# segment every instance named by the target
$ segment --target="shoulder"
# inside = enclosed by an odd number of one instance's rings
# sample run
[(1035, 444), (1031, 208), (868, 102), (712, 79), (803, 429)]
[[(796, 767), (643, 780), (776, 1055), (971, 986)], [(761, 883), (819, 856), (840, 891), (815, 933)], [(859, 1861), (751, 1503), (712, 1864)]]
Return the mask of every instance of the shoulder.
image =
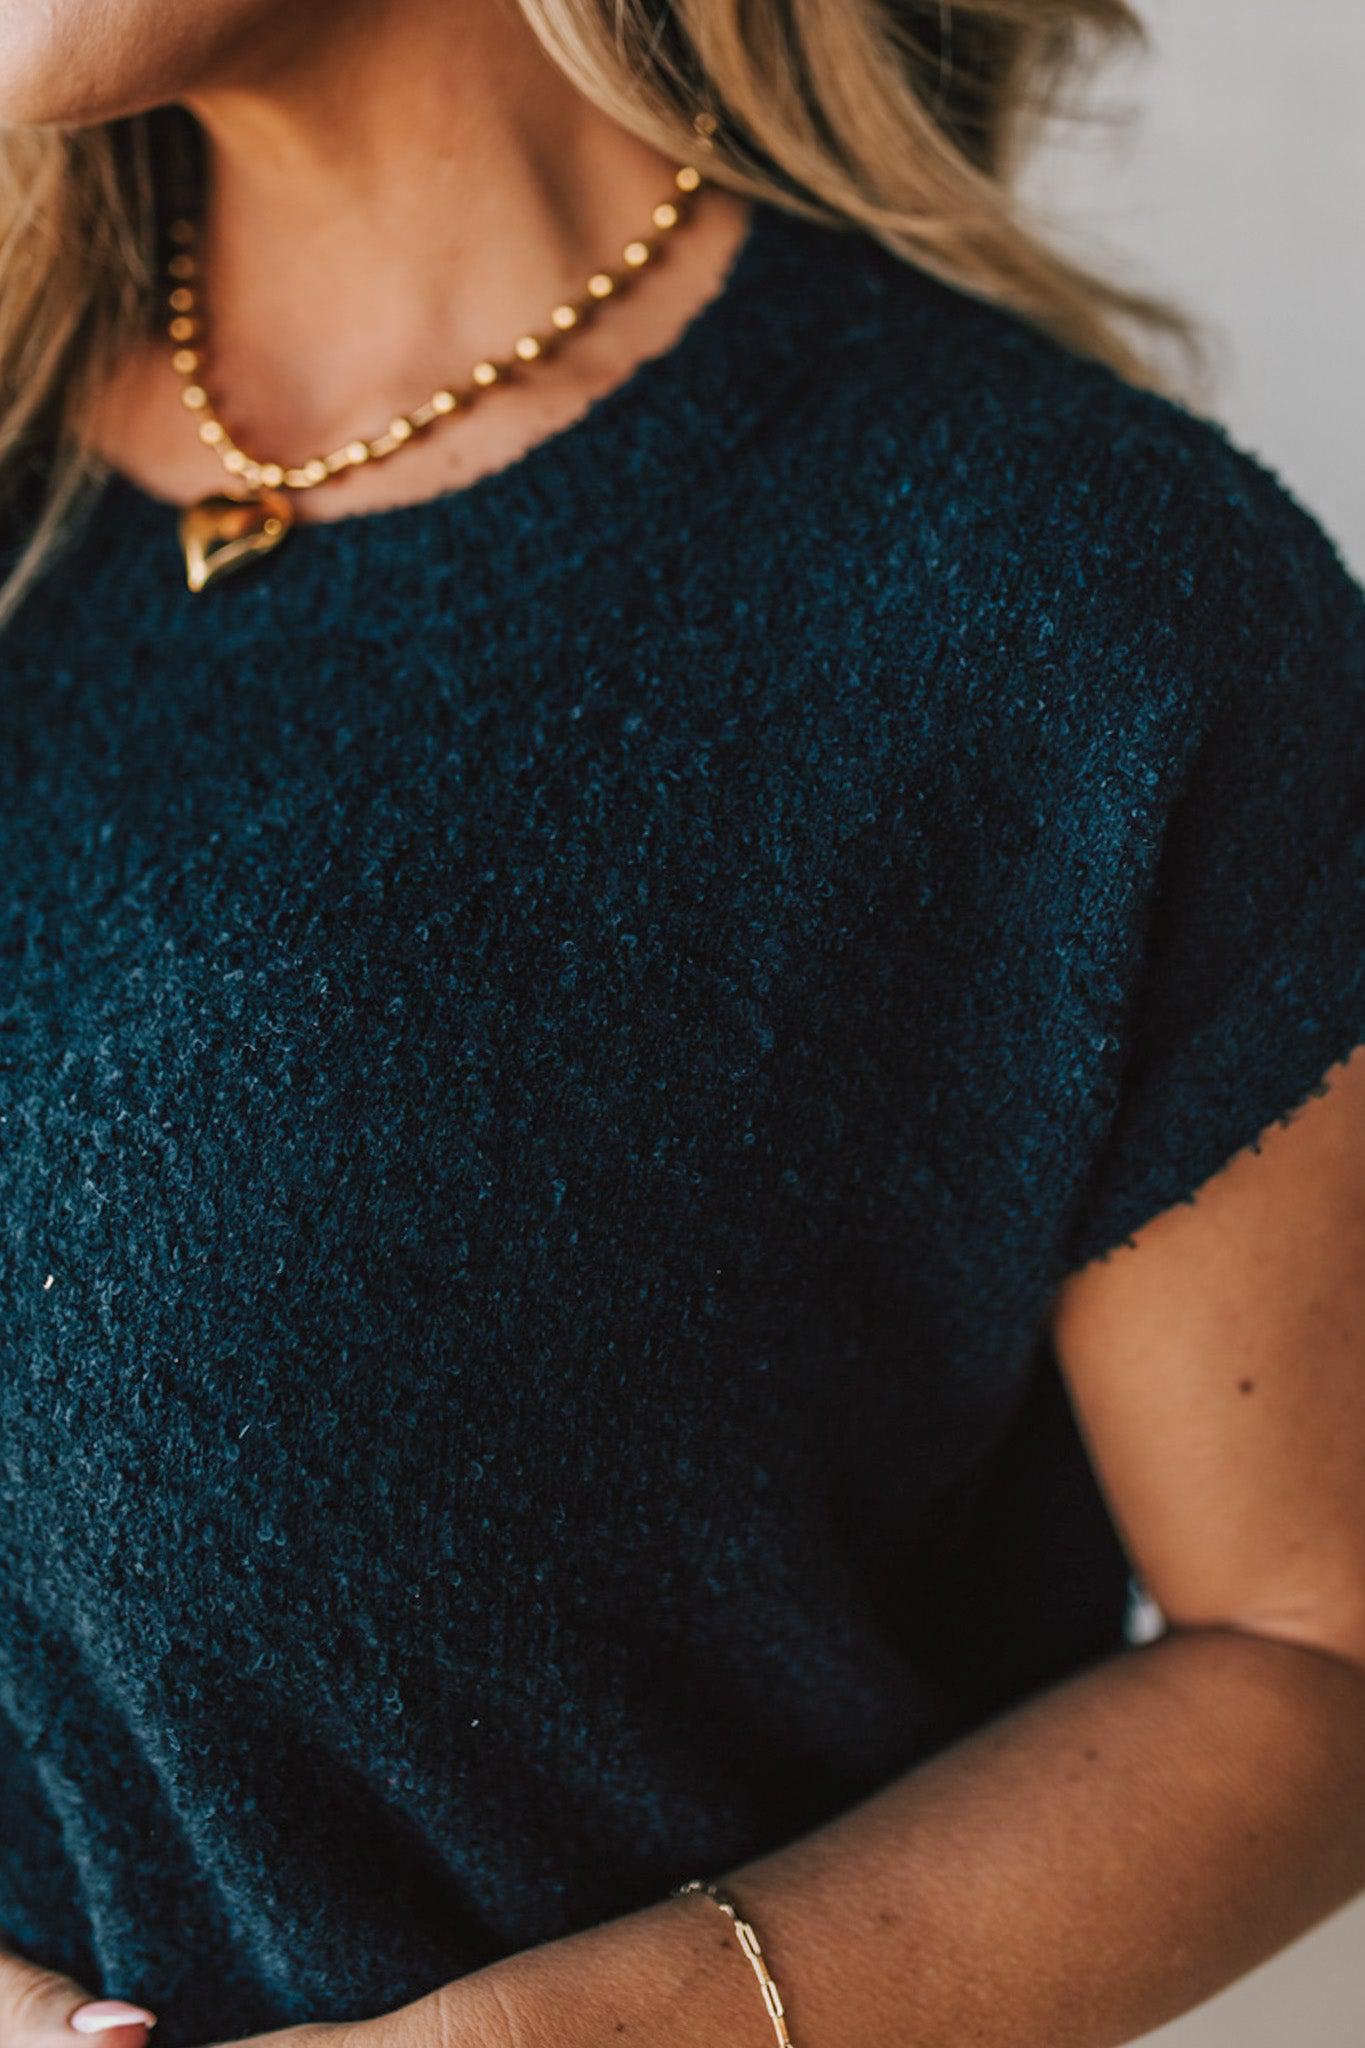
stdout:
[(1278, 666), (1334, 649), (1338, 673), (1365, 691), (1365, 595), (1331, 534), (1275, 470), (1215, 420), (1074, 353), (1012, 312), (937, 279), (861, 234), (798, 225), (787, 233), (804, 247), (807, 277), (828, 276), (814, 332), (805, 335), (806, 365), (780, 433), (782, 453), (808, 524), (845, 563), (845, 589), (882, 588), (884, 625), (911, 624), (927, 597), (941, 609), (946, 591), (959, 596), (957, 616), (1041, 650), (1079, 685), (1107, 668), (1204, 690), (1267, 688)]

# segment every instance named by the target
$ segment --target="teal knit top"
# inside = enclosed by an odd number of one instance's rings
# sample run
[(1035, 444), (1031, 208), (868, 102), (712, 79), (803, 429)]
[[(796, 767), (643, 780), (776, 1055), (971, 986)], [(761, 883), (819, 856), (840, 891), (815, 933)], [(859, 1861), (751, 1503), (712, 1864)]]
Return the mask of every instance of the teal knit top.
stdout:
[(759, 206), (724, 286), (674, 346), (512, 465), (432, 501), (299, 528), (273, 555), (191, 597), (169, 506), (116, 476), (0, 644), (0, 1929), (34, 1958), (158, 2010), (160, 2048), (385, 2011), (488, 1960), (626, 1910), (796, 1836), (1043, 1685), (1123, 1646), (1134, 1573), (1104, 1511), (1048, 1342), (1048, 1303), (1063, 1275), (1124, 1242), (1302, 1103), (1365, 1033), (1365, 597), (1315, 518), (1219, 428), (849, 234)]

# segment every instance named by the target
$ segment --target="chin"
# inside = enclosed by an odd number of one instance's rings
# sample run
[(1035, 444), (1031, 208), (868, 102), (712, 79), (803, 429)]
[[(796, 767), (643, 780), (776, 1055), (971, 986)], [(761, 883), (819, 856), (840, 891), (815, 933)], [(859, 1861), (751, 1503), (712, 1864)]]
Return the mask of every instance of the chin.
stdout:
[(118, 119), (175, 100), (213, 77), (228, 51), (250, 34), (251, 24), (269, 12), (266, 0), (67, 0), (0, 0), (0, 123), (12, 126), (83, 126)]

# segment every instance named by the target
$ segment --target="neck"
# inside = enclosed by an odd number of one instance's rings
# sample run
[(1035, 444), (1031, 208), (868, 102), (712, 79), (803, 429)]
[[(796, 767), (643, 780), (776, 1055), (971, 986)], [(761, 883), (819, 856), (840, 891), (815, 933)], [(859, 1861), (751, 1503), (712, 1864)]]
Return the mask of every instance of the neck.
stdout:
[(389, 398), (398, 406), (534, 323), (647, 224), (651, 207), (671, 187), (671, 161), (600, 113), (559, 73), (514, 8), (496, 0), (389, 0), (385, 7), (337, 4), (320, 32), (313, 8), (281, 9), (282, 25), (184, 100), (206, 134), (209, 171), (203, 249), (212, 352), (224, 397), (268, 444), (285, 423), (304, 417), (342, 429)]

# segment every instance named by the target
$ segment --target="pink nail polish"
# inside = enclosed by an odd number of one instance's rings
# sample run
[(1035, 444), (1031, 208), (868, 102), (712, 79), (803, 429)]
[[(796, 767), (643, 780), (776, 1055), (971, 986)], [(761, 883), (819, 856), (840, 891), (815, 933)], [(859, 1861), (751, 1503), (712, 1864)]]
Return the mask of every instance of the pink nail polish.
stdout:
[(81, 2005), (71, 2014), (68, 2023), (72, 2029), (83, 2034), (97, 2034), (114, 2028), (140, 2024), (150, 2028), (156, 2024), (155, 2016), (145, 2008), (119, 2000), (95, 2000)]

